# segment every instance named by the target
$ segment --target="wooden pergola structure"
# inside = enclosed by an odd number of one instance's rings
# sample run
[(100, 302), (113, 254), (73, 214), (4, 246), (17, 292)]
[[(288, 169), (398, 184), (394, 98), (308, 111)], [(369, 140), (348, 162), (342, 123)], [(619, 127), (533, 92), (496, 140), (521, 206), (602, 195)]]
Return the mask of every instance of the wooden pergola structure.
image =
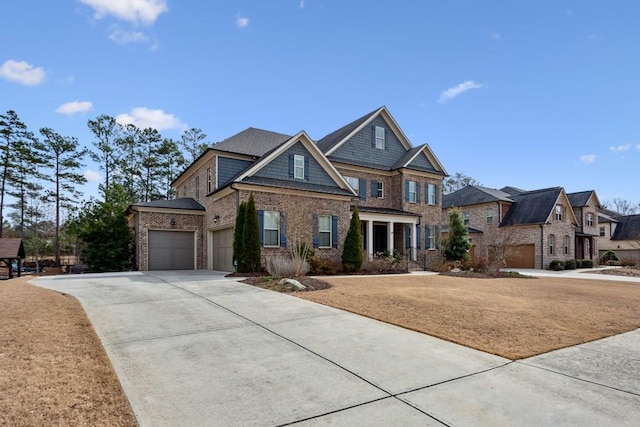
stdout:
[(18, 261), (17, 277), (21, 277), (21, 269), (20, 262), (25, 256), (25, 252), (22, 239), (18, 238), (0, 238), (0, 267), (3, 263), (8, 268), (8, 277), (9, 279), (13, 278), (13, 262)]

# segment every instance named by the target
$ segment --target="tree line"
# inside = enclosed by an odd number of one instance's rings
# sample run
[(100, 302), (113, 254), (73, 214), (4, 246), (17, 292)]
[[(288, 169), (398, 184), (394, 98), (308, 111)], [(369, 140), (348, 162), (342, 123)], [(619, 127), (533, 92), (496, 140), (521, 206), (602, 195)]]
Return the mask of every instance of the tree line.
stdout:
[[(69, 253), (75, 237), (68, 234), (70, 230), (82, 230), (78, 223), (87, 220), (87, 209), (101, 207), (115, 194), (116, 204), (111, 210), (122, 216), (128, 204), (173, 198), (174, 194), (170, 184), (184, 168), (199, 156), (208, 146), (206, 134), (196, 128), (186, 129), (179, 140), (164, 137), (154, 128), (141, 129), (132, 124), (122, 125), (111, 116), (101, 115), (87, 123), (94, 139), (87, 144), (81, 144), (76, 137), (63, 135), (48, 127), (40, 127), (37, 133), (29, 129), (14, 110), (10, 110), (0, 116), (0, 225), (0, 237), (22, 237), (29, 255), (54, 255), (56, 266), (60, 264), (61, 251)], [(94, 198), (83, 203), (82, 185), (87, 182), (84, 170), (88, 157), (97, 163), (103, 178), (99, 188), (101, 200)]]

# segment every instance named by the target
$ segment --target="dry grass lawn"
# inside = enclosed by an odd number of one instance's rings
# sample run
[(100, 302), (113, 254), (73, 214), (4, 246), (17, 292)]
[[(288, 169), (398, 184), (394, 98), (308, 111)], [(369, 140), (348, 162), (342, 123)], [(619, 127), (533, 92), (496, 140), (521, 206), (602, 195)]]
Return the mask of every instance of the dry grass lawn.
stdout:
[(0, 282), (0, 425), (22, 426), (65, 425), (136, 426), (136, 420), (103, 348), (78, 301), (73, 297), (27, 284), (28, 277)]
[(333, 285), (330, 289), (294, 294), (299, 297), (346, 310), (414, 330), (477, 349), (512, 359), (518, 359), (640, 328), (640, 283), (550, 278), (527, 279), (517, 278), (463, 278), (443, 276), (388, 276), (369, 277), (327, 277), (322, 279)]

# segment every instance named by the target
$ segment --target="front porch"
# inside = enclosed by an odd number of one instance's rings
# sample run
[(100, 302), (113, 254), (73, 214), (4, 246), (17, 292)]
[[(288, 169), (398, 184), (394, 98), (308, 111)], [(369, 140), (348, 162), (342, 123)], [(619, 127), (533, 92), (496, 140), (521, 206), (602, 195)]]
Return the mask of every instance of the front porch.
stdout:
[(364, 254), (367, 254), (369, 259), (381, 254), (393, 254), (395, 250), (399, 251), (403, 254), (408, 254), (411, 260), (417, 261), (417, 251), (420, 246), (420, 215), (389, 209), (375, 209), (363, 207), (359, 209), (359, 214), (362, 230)]

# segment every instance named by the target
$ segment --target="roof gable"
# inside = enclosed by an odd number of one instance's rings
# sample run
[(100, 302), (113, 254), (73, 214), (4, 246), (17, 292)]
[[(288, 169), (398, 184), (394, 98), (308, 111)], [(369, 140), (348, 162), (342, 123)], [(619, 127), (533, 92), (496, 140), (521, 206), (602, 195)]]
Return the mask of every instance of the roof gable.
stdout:
[(167, 200), (159, 200), (147, 202), (137, 203), (130, 205), (129, 210), (134, 209), (138, 207), (163, 209), (192, 210), (204, 211), (205, 209), (199, 202), (194, 199), (190, 197), (182, 198)]
[(640, 215), (636, 214), (637, 215), (629, 215), (616, 218), (618, 219), (618, 223), (614, 232), (610, 240), (632, 240), (640, 242)]
[(530, 191), (510, 196), (516, 202), (510, 207), (500, 226), (544, 224), (548, 222), (553, 214), (555, 206), (560, 203), (566, 206), (565, 213), (571, 220), (573, 224), (577, 224), (577, 220), (562, 186), (545, 189)]
[[(290, 185), (285, 186), (310, 190), (320, 190), (331, 191), (329, 187), (334, 187), (334, 191), (340, 189), (339, 193), (345, 195), (356, 196), (353, 190), (342, 176), (328, 160), (305, 132), (301, 131), (297, 134), (259, 159), (250, 167), (237, 176), (233, 181), (237, 182), (258, 183), (268, 183), (271, 179), (274, 185), (283, 186), (288, 181)], [(288, 168), (283, 168), (283, 162), (288, 162), (288, 156), (297, 153), (308, 154), (313, 161), (316, 174), (314, 182), (303, 182), (287, 178)], [(275, 170), (277, 174), (273, 175)]]
[(214, 150), (257, 157), (261, 157), (265, 154), (291, 138), (292, 136), (250, 127), (216, 144), (212, 147)]
[(568, 193), (567, 195), (572, 207), (585, 207), (589, 206), (593, 204), (595, 208), (600, 208), (600, 203), (594, 190), (589, 190), (587, 191)]

